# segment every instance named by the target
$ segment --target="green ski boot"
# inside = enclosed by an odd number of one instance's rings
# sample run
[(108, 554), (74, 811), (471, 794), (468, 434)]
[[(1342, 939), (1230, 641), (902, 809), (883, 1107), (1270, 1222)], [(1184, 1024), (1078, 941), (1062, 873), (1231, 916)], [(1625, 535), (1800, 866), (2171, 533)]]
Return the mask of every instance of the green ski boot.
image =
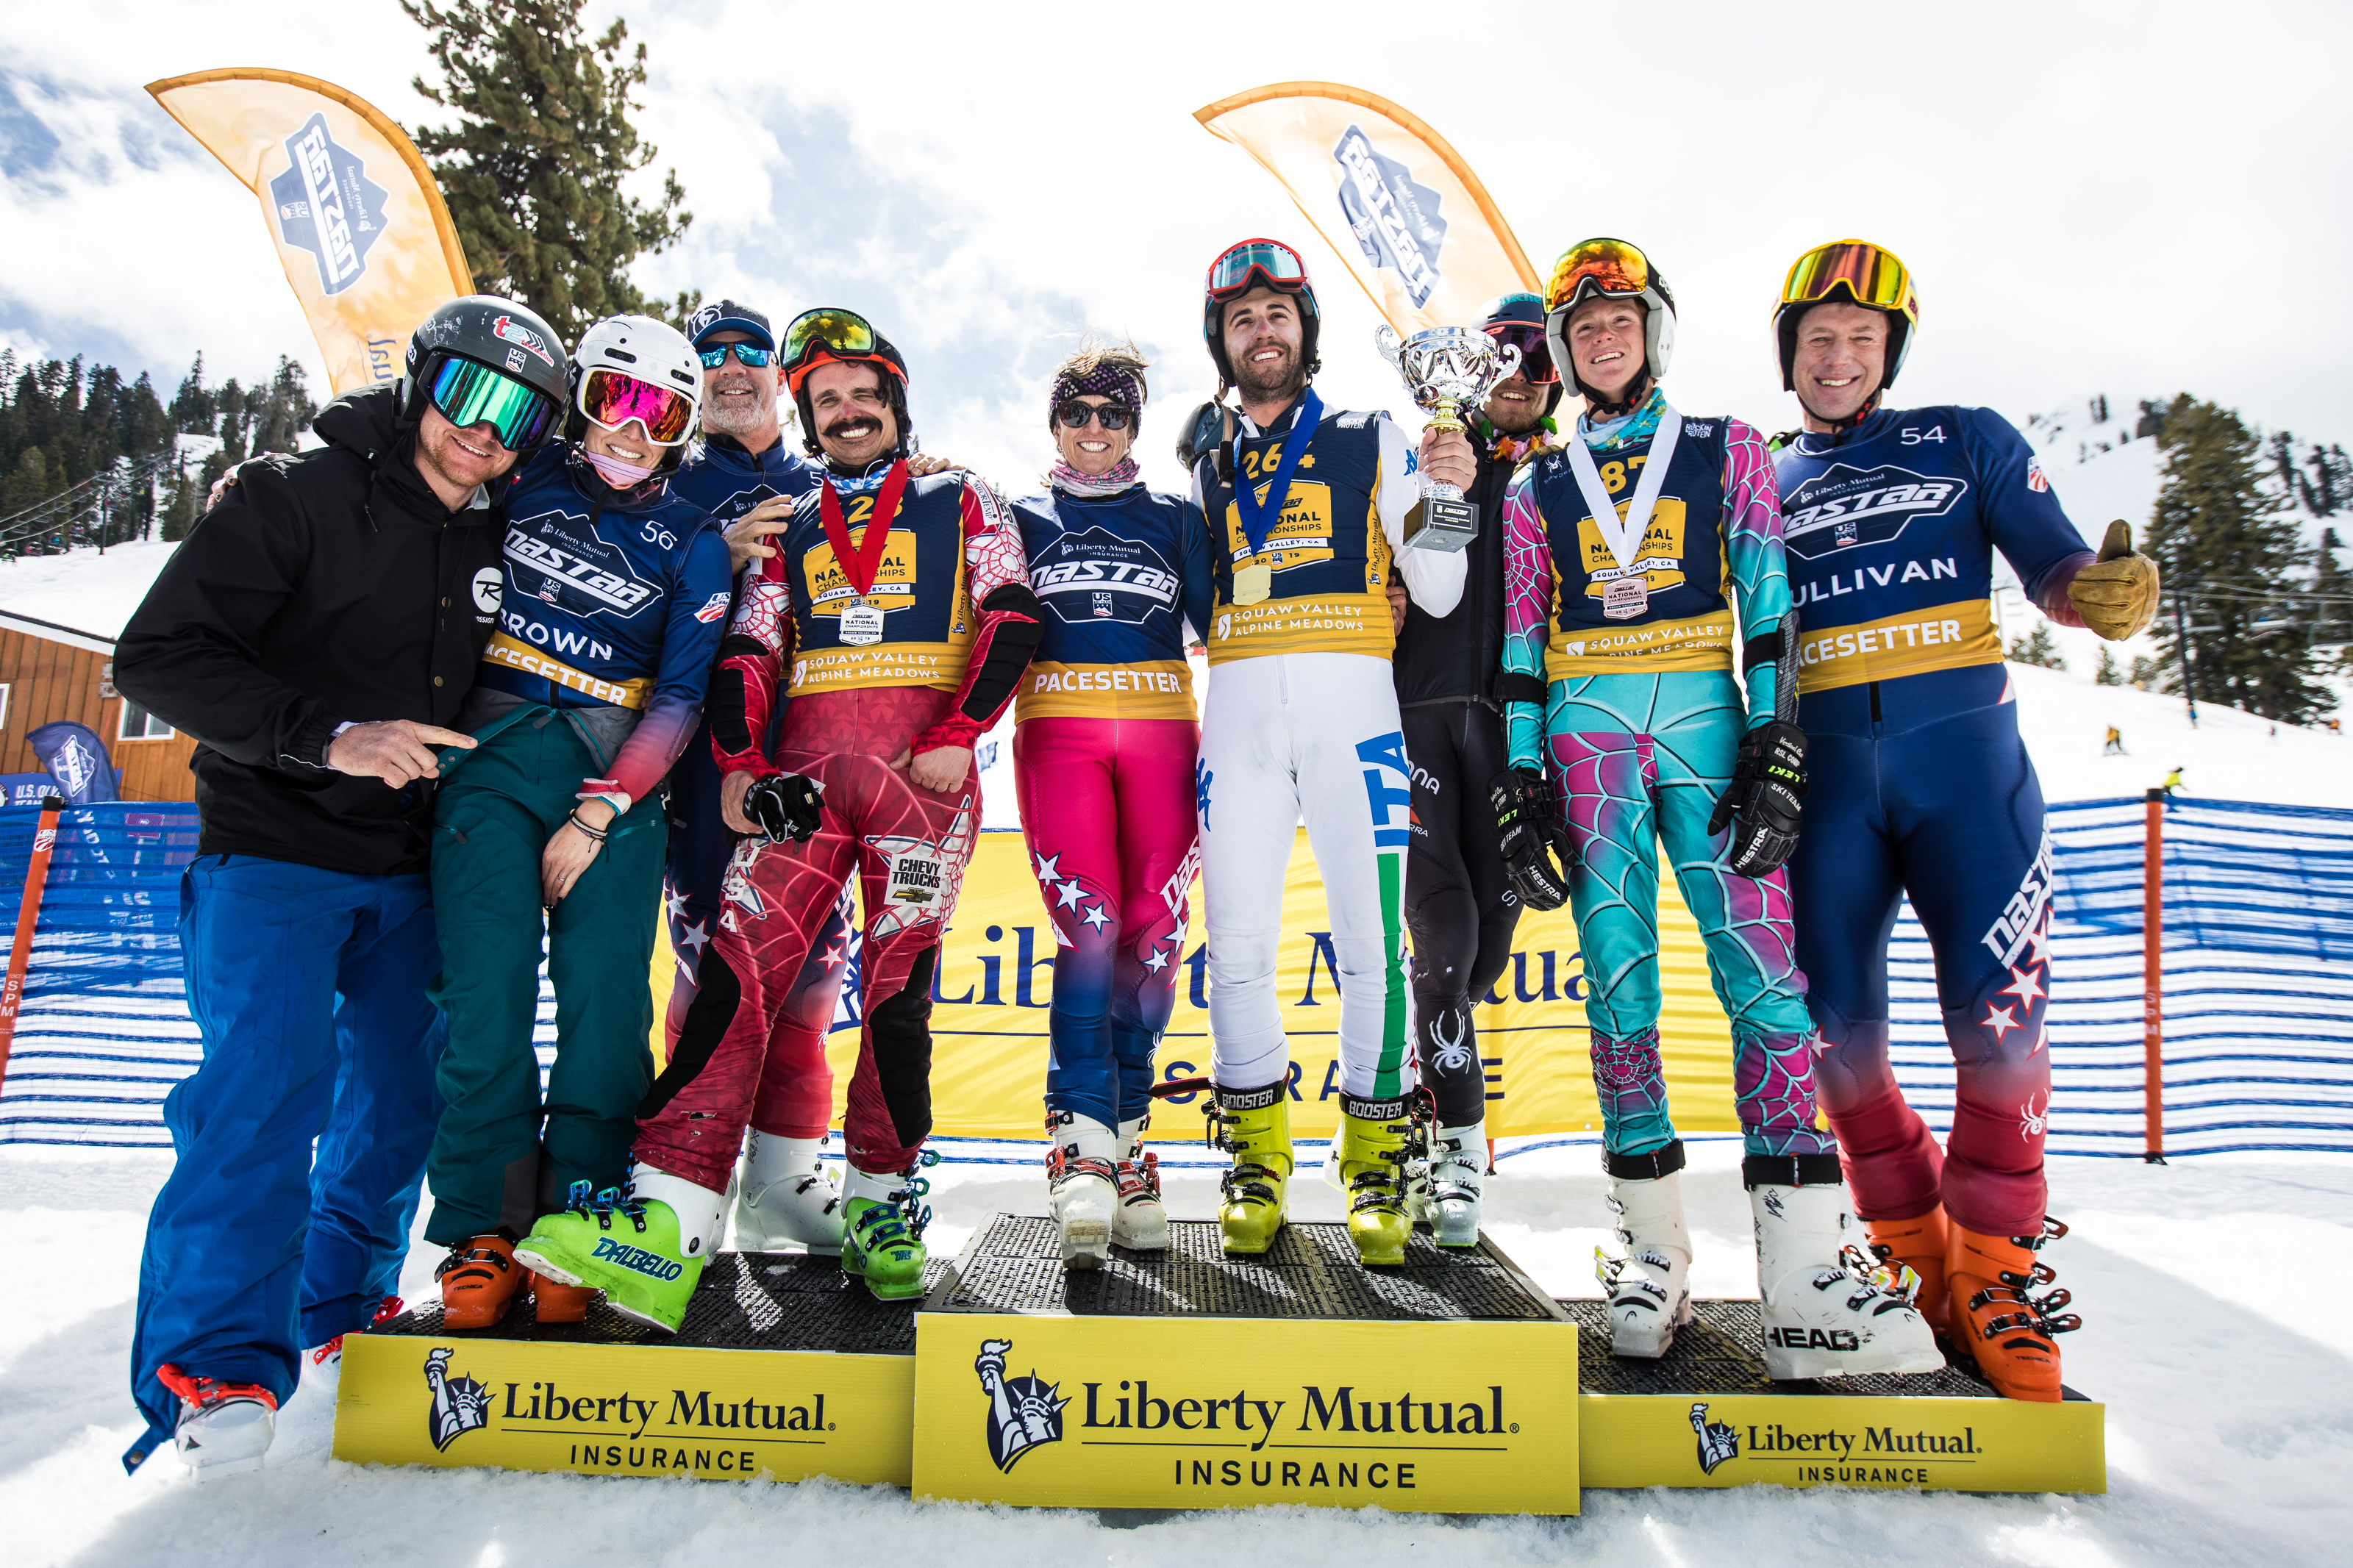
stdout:
[(922, 1297), (927, 1252), (921, 1237), (932, 1213), (921, 1201), (930, 1185), (920, 1171), (939, 1162), (936, 1154), (925, 1150), (917, 1163), (903, 1172), (876, 1175), (849, 1165), (844, 1206), (845, 1227), (840, 1260), (844, 1271), (862, 1277), (873, 1297), (889, 1301)]
[(1404, 1249), (1412, 1229), (1406, 1201), (1404, 1167), (1412, 1154), (1409, 1137), (1415, 1130), (1409, 1099), (1367, 1100), (1343, 1094), (1341, 1124), (1333, 1152), (1341, 1183), (1349, 1198), (1347, 1230), (1364, 1266), (1396, 1266), (1404, 1263)]
[(640, 1167), (628, 1189), (606, 1189), (590, 1198), (586, 1182), (574, 1183), (569, 1210), (541, 1218), (513, 1254), (524, 1267), (560, 1284), (604, 1289), (607, 1306), (624, 1317), (675, 1335), (712, 1250), (723, 1195), (669, 1173)]
[(1285, 1219), (1288, 1183), (1294, 1166), (1289, 1123), (1287, 1078), (1266, 1087), (1250, 1089), (1214, 1089), (1209, 1111), (1212, 1144), (1230, 1153), (1231, 1164), (1222, 1177), (1219, 1215), (1225, 1254), (1257, 1255), (1267, 1253)]

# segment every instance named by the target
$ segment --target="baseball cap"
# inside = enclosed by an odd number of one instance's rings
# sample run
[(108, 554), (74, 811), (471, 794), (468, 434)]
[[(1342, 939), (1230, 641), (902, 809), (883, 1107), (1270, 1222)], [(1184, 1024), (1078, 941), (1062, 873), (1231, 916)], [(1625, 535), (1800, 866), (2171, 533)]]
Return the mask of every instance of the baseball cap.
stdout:
[(728, 299), (702, 306), (688, 317), (687, 334), (696, 348), (702, 348), (705, 337), (723, 331), (739, 331), (772, 353), (777, 347), (769, 318), (756, 310)]

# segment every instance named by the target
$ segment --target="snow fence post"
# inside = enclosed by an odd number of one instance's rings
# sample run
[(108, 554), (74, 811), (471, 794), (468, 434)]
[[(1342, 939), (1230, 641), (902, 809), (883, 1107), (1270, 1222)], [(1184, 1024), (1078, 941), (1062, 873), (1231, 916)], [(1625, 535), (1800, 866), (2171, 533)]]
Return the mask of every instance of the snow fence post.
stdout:
[(2152, 787), (2147, 791), (2144, 854), (2144, 963), (2143, 983), (2144, 1034), (2145, 1163), (2166, 1164), (2163, 1144), (2163, 1023), (2162, 1002), (2163, 844), (2164, 789)]
[(0, 1080), (4, 1080), (24, 990), (30, 952), (64, 800), (57, 795), (44, 796), (32, 846), (10, 959), (4, 982), (0, 982)]

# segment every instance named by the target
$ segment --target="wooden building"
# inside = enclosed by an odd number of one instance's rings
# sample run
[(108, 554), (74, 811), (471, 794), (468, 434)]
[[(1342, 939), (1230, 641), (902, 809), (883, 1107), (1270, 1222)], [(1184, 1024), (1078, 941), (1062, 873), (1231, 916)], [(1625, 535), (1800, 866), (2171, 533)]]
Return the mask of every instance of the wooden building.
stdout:
[(79, 721), (99, 734), (121, 775), (120, 795), (126, 800), (191, 801), (194, 782), (188, 765), (195, 742), (117, 693), (111, 683), (114, 640), (16, 613), (0, 610), (0, 774), (38, 773), (43, 766), (26, 739), (33, 731), (57, 721)]

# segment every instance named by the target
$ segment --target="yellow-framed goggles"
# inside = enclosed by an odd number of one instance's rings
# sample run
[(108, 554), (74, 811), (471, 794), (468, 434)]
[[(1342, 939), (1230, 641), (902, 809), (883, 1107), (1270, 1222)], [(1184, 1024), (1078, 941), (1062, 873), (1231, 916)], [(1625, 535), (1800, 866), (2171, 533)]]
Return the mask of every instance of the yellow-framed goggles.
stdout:
[(1788, 308), (1829, 301), (1841, 289), (1854, 304), (1900, 313), (1915, 327), (1919, 321), (1920, 303), (1907, 267), (1889, 250), (1869, 241), (1847, 238), (1819, 246), (1802, 255), (1788, 271), (1777, 307), (1777, 313)]

